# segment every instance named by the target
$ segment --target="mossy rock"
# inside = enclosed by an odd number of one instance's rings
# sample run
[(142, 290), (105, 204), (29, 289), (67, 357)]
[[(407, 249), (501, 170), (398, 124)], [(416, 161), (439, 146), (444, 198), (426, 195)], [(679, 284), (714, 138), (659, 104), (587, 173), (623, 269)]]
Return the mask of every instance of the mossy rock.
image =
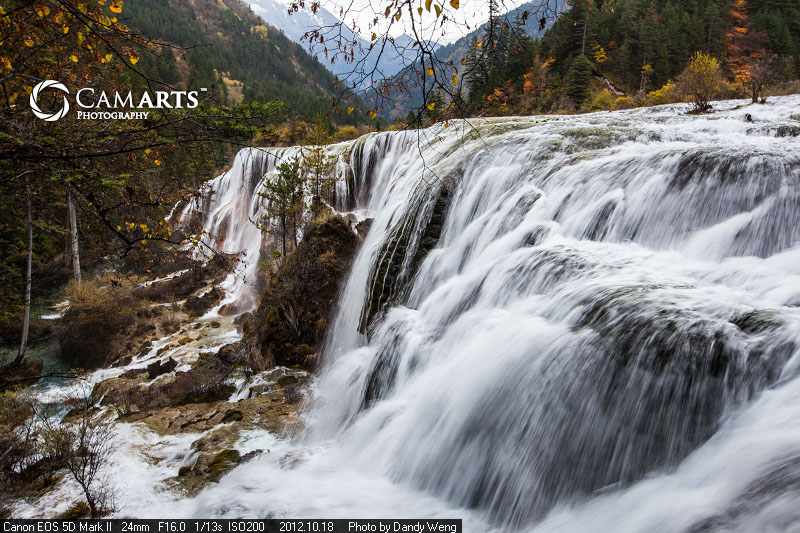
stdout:
[(335, 311), (342, 282), (346, 277), (360, 241), (345, 219), (337, 215), (319, 218), (305, 233), (304, 239), (286, 260), (282, 268), (270, 281), (259, 308), (252, 317), (254, 334), (249, 336), (245, 322), (241, 326), (247, 338), (255, 336), (259, 356), (256, 361), (261, 370), (275, 365), (288, 366), (306, 363), (307, 357), (315, 352), (327, 329), (328, 320)]
[(222, 476), (230, 471), (238, 465), (241, 459), (240, 453), (238, 451), (231, 449), (225, 449), (215, 455), (208, 467), (208, 479), (213, 482), (218, 482)]
[(221, 423), (236, 422), (243, 420), (243, 415), (241, 411), (235, 410), (230, 411), (226, 412), (221, 421)]
[(178, 475), (179, 477), (183, 477), (189, 475), (192, 471), (192, 467), (188, 465), (185, 465), (179, 468)]
[(730, 321), (745, 333), (752, 335), (759, 334), (769, 330), (778, 328), (782, 324), (776, 312), (768, 311), (760, 311), (756, 310), (734, 318)]
[(290, 376), (284, 376), (278, 379), (277, 382), (279, 386), (283, 387), (294, 384), (298, 382), (298, 379), (294, 376), (288, 375)]

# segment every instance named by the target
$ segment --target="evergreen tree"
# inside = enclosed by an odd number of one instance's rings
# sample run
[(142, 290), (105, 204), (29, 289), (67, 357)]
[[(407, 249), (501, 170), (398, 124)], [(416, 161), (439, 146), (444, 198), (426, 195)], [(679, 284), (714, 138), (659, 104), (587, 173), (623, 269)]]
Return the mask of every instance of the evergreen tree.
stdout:
[(318, 113), (315, 122), (309, 127), (305, 139), (307, 147), (303, 148), (303, 159), (302, 166), (303, 180), (308, 186), (311, 197), (311, 214), (315, 217), (321, 213), (324, 207), (324, 200), (330, 198), (333, 194), (336, 181), (335, 171), (335, 158), (326, 154), (324, 146), (331, 142), (331, 136), (330, 129), (323, 116)]

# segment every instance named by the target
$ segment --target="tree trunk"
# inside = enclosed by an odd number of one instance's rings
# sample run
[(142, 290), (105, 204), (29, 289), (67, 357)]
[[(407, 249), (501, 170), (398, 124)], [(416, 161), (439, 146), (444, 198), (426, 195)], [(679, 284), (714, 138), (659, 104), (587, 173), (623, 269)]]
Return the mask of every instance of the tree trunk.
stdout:
[(586, 9), (586, 14), (583, 27), (583, 32), (581, 50), (581, 55), (585, 55), (586, 42), (587, 36), (587, 31), (589, 16), (590, 2), (587, 2)]
[(14, 364), (20, 364), (24, 359), (27, 346), (30, 320), (32, 277), (33, 234), (32, 225), (32, 195), (29, 178), (26, 176), (27, 215), (28, 248), (27, 253), (26, 285), (24, 307), (24, 314), (22, 332), (20, 346), (18, 354), (14, 361)]
[(79, 283), (82, 281), (81, 277), (79, 253), (79, 246), (77, 230), (77, 220), (75, 202), (71, 187), (68, 187), (67, 192), (69, 226), (71, 242), (71, 259), (73, 270), (74, 279)]

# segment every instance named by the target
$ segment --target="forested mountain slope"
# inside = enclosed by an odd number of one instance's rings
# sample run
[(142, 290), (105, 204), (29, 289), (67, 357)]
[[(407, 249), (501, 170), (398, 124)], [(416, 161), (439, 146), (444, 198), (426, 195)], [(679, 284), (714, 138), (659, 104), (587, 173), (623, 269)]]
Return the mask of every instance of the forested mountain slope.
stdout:
[[(276, 98), (286, 103), (291, 103), (292, 109), (300, 118), (310, 119), (319, 111), (326, 112), (330, 109), (333, 97), (338, 96), (333, 75), (316, 59), (274, 27), (267, 24), (250, 10), (246, 4), (238, 0), (136, 0), (126, 11), (130, 25), (141, 31), (146, 36), (182, 47), (186, 51), (165, 49), (161, 51), (163, 62), (154, 57), (142, 57), (142, 63), (147, 71), (164, 81), (204, 87), (216, 86), (229, 102), (267, 101)], [(338, 116), (340, 122), (357, 123), (363, 120), (363, 113)]]

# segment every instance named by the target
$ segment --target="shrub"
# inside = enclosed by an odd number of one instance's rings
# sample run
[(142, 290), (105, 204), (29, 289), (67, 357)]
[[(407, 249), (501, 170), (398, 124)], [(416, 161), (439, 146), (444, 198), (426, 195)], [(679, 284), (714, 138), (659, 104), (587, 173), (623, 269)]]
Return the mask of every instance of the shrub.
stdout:
[(689, 64), (679, 76), (678, 83), (683, 93), (689, 98), (693, 105), (693, 112), (700, 113), (708, 111), (711, 107), (710, 102), (717, 96), (723, 85), (724, 81), (720, 64), (717, 59), (698, 51), (693, 57)]
[(680, 102), (681, 98), (678, 87), (672, 80), (668, 80), (666, 84), (659, 89), (652, 91), (647, 94), (647, 101), (648, 105), (659, 105)]
[(80, 284), (73, 282), (66, 288), (66, 295), (70, 304), (61, 321), (59, 339), (62, 356), (75, 365), (86, 368), (94, 368), (108, 363), (118, 354), (116, 349), (123, 333), (135, 326), (137, 321), (137, 312), (142, 306), (142, 302), (134, 296), (132, 284), (124, 280), (120, 281), (113, 280), (109, 285), (102, 285), (96, 281), (85, 281)]
[(603, 111), (612, 109), (614, 104), (611, 94), (608, 89), (602, 89), (595, 97), (591, 105), (591, 111)]
[(351, 125), (350, 125), (340, 127), (334, 134), (333, 137), (333, 141), (337, 143), (354, 139), (358, 138), (360, 135), (360, 133), (356, 127)]
[(637, 107), (636, 102), (633, 98), (629, 96), (620, 97), (615, 100), (614, 105), (614, 109), (618, 110), (627, 109), (631, 109)]

